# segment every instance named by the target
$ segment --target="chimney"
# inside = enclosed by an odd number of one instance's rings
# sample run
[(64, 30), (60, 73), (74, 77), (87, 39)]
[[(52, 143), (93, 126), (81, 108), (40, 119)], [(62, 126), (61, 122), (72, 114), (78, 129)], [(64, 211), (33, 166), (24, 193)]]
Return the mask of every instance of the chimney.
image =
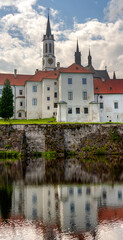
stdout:
[(14, 78), (17, 78), (17, 69), (14, 69)]
[(61, 69), (60, 68), (60, 62), (57, 62), (57, 70)]

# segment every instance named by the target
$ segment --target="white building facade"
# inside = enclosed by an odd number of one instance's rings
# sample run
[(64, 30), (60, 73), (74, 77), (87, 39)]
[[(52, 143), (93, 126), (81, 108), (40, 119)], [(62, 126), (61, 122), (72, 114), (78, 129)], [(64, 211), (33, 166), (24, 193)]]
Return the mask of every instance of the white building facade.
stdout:
[(56, 120), (60, 122), (110, 122), (108, 121), (117, 122), (123, 122), (123, 107), (122, 103), (123, 99), (123, 79), (110, 79), (106, 70), (95, 70), (92, 65), (92, 58), (89, 50), (88, 62), (88, 66), (84, 68), (81, 64), (81, 52), (79, 52), (79, 47), (77, 41), (77, 49), (75, 53), (75, 63), (66, 68), (61, 68), (59, 62), (56, 68), (55, 55), (54, 37), (51, 32), (49, 16), (48, 16), (46, 33), (43, 37), (43, 48), (42, 71), (37, 69), (34, 75), (18, 75), (16, 69), (13, 74), (0, 74), (0, 98), (2, 95), (2, 90), (5, 80), (8, 78), (12, 87), (14, 103), (14, 114), (13, 118), (18, 119), (35, 119), (56, 117)]

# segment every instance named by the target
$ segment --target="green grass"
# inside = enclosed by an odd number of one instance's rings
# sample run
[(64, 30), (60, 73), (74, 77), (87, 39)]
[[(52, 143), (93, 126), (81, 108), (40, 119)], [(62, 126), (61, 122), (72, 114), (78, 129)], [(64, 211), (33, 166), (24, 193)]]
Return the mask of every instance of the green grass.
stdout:
[(28, 120), (24, 119), (20, 120), (21, 119), (14, 119), (6, 120), (0, 119), (0, 123), (1, 125), (4, 124), (9, 124), (7, 125), (14, 124), (62, 124), (60, 125), (65, 124), (123, 124), (123, 123), (115, 122), (56, 122), (56, 119), (54, 118), (47, 118), (43, 119), (32, 119)]

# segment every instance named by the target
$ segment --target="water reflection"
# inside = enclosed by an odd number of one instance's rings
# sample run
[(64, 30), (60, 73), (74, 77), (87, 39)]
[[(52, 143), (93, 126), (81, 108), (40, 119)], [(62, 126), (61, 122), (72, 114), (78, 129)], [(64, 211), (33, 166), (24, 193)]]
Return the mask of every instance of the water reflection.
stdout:
[[(5, 163), (0, 166), (1, 179), (0, 184), (0, 240), (20, 240), (61, 239), (59, 240), (72, 239), (100, 240), (104, 239), (119, 240), (123, 239), (123, 184), (114, 183), (114, 179), (118, 179), (122, 180), (122, 172), (117, 163), (116, 171), (114, 171), (115, 163), (111, 162), (110, 168), (105, 159), (102, 170), (102, 162), (88, 161), (84, 162), (79, 159), (60, 159), (59, 161), (53, 160), (46, 160), (42, 158), (38, 159), (26, 159), (26, 166), (21, 162), (11, 164), (6, 168)], [(105, 182), (107, 179), (110, 184), (102, 184), (101, 181)]]
[[(0, 239), (63, 239), (69, 239), (70, 236), (73, 239), (94, 239), (94, 235), (98, 239), (104, 239), (105, 234), (107, 231), (110, 237), (105, 239), (122, 239), (123, 233), (123, 185), (113, 185), (115, 186), (107, 185), (74, 185), (76, 184), (66, 185), (62, 184), (54, 185), (25, 185), (23, 181), (19, 181), (18, 183), (13, 183), (12, 194), (8, 195), (12, 199), (7, 199), (10, 215), (3, 214), (3, 209), (5, 209), (5, 204), (0, 204), (1, 215), (0, 228)], [(0, 196), (6, 197), (7, 193), (3, 189)], [(1, 220), (6, 218), (8, 219), (6, 223)], [(2, 238), (2, 234), (5, 230), (5, 236)], [(11, 234), (12, 238), (9, 238)]]
[(86, 183), (94, 183), (109, 182), (113, 182), (117, 181), (119, 182), (123, 182), (123, 164), (122, 157), (120, 156), (112, 156), (104, 157), (106, 156), (102, 156), (100, 157), (92, 159), (71, 158), (61, 159), (52, 159), (48, 160), (43, 158), (35, 159), (28, 159), (26, 168), (25, 179), (26, 183), (38, 184), (41, 183), (59, 183), (64, 182), (69, 183), (67, 182)]

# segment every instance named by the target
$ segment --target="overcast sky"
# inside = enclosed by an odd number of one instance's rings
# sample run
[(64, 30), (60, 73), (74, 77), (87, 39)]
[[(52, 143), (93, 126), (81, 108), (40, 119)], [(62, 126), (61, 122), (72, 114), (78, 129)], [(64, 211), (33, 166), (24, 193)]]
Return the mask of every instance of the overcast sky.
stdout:
[(12, 72), (16, 67), (19, 73), (34, 74), (36, 68), (42, 70), (42, 38), (46, 31), (48, 8), (50, 8), (50, 16), (52, 32), (55, 37), (55, 48), (56, 62), (60, 60), (61, 66), (67, 67), (74, 62), (74, 54), (76, 47), (76, 41), (79, 40), (79, 46), (82, 56), (82, 65), (86, 67), (89, 48), (90, 46), (93, 62), (93, 66), (97, 69), (105, 69), (105, 65), (107, 67), (111, 78), (115, 70), (117, 78), (123, 78), (123, 0), (4, 0), (0, 0), (0, 72)]

